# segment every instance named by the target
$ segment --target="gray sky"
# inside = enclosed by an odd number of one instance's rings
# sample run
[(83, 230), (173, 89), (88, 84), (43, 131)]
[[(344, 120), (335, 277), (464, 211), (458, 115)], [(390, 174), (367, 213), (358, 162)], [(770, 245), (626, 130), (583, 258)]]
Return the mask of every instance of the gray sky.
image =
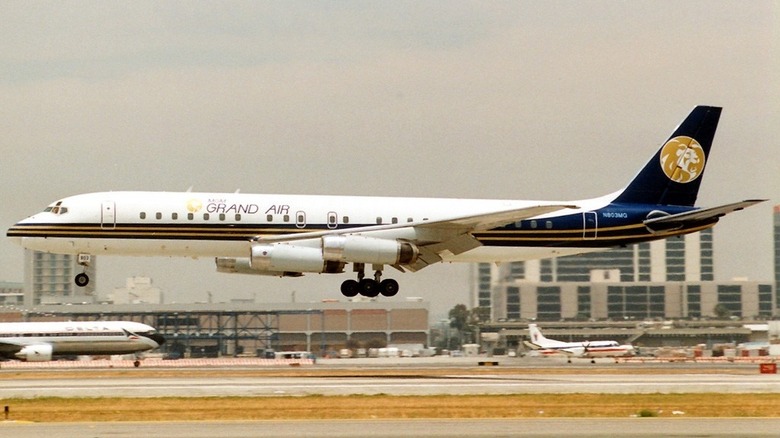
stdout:
[[(725, 107), (698, 201), (708, 206), (751, 198), (767, 198), (771, 201), (725, 218), (715, 230), (716, 276), (720, 281), (734, 277), (772, 280), (772, 205), (780, 203), (780, 74), (780, 2), (417, 2), (289, 2), (50, 2), (0, 2), (0, 127), (1, 223), (6, 227), (62, 197), (83, 192), (121, 190), (211, 191), (533, 199), (577, 199), (605, 194), (624, 186), (696, 103)], [(99, 260), (98, 289), (103, 294), (123, 285), (127, 276), (148, 275), (165, 291), (167, 301), (204, 301), (210, 290), (218, 300), (255, 296), (258, 301), (288, 301), (294, 289), (299, 302), (339, 297), (338, 286), (346, 275), (282, 279), (216, 274), (211, 260), (105, 257)], [(414, 274), (398, 274), (402, 295), (430, 298), (434, 312), (443, 312), (468, 298), (468, 265), (439, 265)], [(22, 250), (3, 238), (0, 242), (0, 280), (23, 280)]]

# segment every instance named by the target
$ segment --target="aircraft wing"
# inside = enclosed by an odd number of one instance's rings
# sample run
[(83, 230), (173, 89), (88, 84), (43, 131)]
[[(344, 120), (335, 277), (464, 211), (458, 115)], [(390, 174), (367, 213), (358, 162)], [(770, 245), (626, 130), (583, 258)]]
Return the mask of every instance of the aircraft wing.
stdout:
[(569, 348), (562, 349), (558, 350), (568, 355), (574, 356), (576, 357), (583, 356), (586, 352), (586, 348), (584, 347), (571, 347)]
[[(278, 236), (256, 236), (253, 241), (263, 243), (290, 242), (319, 238), (330, 235), (354, 235), (375, 236), (381, 238), (398, 238), (416, 244), (420, 252), (415, 264), (403, 266), (410, 270), (415, 271), (442, 260), (441, 254), (447, 251), (453, 254), (459, 254), (482, 245), (470, 233), (491, 229), (510, 224), (533, 217), (565, 209), (574, 209), (578, 206), (563, 204), (550, 204), (526, 207), (473, 215), (467, 215), (439, 220), (392, 224), (288, 234)], [(392, 235), (397, 230), (399, 238)], [(404, 269), (399, 266), (395, 266), (399, 271)], [(406, 230), (403, 234), (400, 230)]]
[(743, 201), (705, 209), (699, 209), (672, 215), (664, 216), (648, 219), (643, 222), (646, 226), (652, 229), (673, 229), (694, 222), (706, 222), (715, 219), (715, 220), (727, 214), (738, 211), (766, 200), (746, 200)]

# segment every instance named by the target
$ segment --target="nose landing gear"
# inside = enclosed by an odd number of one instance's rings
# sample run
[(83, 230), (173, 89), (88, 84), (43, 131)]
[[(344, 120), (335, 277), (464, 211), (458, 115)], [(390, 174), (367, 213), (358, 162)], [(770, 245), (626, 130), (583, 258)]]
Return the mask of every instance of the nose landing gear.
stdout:
[(375, 272), (373, 278), (365, 278), (365, 265), (361, 263), (355, 263), (354, 269), (357, 273), (357, 280), (348, 279), (343, 282), (341, 286), (341, 291), (344, 296), (349, 297), (354, 297), (359, 294), (363, 296), (372, 298), (381, 295), (387, 297), (391, 297), (397, 294), (399, 290), (399, 285), (397, 281), (392, 279), (381, 280), (383, 265), (374, 265)]
[(87, 275), (86, 270), (91, 262), (91, 255), (87, 254), (78, 254), (77, 259), (78, 264), (82, 266), (85, 272), (80, 273), (75, 276), (74, 283), (79, 287), (84, 287), (88, 285), (90, 280), (89, 276)]

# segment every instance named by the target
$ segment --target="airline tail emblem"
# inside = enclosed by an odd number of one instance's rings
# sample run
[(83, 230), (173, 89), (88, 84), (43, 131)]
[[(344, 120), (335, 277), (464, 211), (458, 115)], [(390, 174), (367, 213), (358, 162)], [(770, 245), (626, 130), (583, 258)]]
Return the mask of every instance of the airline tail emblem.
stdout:
[(706, 160), (704, 151), (700, 144), (693, 138), (686, 136), (679, 136), (671, 139), (664, 145), (660, 154), (660, 161), (664, 174), (670, 179), (675, 182), (684, 184), (696, 180), (703, 172)]

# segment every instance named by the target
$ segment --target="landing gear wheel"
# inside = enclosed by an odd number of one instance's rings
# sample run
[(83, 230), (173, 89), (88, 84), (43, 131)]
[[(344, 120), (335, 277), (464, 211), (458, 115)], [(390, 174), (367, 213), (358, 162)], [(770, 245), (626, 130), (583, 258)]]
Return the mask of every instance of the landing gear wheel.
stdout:
[(140, 367), (141, 362), (139, 360), (135, 360), (133, 363), (134, 367)]
[(379, 285), (380, 292), (383, 296), (387, 297), (391, 297), (396, 295), (399, 290), (399, 286), (398, 282), (392, 279), (384, 279)]
[(361, 295), (372, 298), (378, 296), (380, 291), (379, 283), (373, 279), (364, 278), (360, 282)]
[(80, 287), (84, 287), (88, 285), (90, 280), (88, 275), (85, 273), (81, 273), (77, 275), (76, 274), (75, 281), (74, 279), (76, 286)]
[(341, 293), (346, 297), (351, 298), (357, 296), (360, 292), (360, 287), (359, 283), (355, 280), (348, 279), (344, 281), (341, 285)]

